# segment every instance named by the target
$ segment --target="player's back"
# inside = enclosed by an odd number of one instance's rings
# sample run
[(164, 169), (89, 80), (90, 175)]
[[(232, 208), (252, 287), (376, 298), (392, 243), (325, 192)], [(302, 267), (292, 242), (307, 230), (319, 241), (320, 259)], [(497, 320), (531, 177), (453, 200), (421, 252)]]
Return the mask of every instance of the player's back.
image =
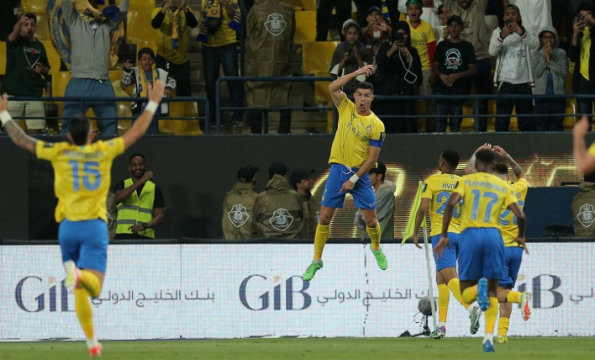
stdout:
[[(452, 174), (436, 174), (431, 176), (426, 180), (421, 198), (426, 198), (431, 200), (430, 205), (430, 217), (431, 227), (430, 236), (441, 234), (442, 228), (444, 211), (445, 209), (451, 194), (460, 180), (459, 176)], [(457, 204), (454, 209), (453, 216), (448, 231), (449, 232), (459, 233), (459, 219), (461, 212), (460, 204)]]
[(499, 219), (502, 208), (508, 206), (516, 201), (509, 184), (496, 176), (485, 172), (477, 173), (463, 176), (455, 191), (463, 196), (463, 202), (460, 221), (462, 231), (468, 228), (499, 228)]
[(384, 139), (384, 125), (380, 119), (373, 113), (367, 116), (359, 115), (356, 110), (354, 103), (345, 96), (341, 103), (337, 107), (339, 114), (339, 124), (333, 142), (329, 159), (329, 163), (336, 163), (358, 168), (369, 156), (369, 146), (381, 146)]
[(58, 202), (55, 213), (56, 221), (60, 222), (64, 219), (72, 221), (90, 220), (100, 218), (105, 220), (107, 215), (106, 206), (106, 201), (111, 181), (111, 167), (114, 158), (124, 152), (124, 142), (122, 138), (117, 138), (107, 141), (98, 141), (90, 145), (78, 146), (65, 142), (56, 143), (38, 142), (36, 150), (37, 157), (51, 162), (55, 173), (54, 189)]
[[(500, 228), (504, 242), (506, 247), (514, 246), (518, 246), (518, 243), (514, 242), (518, 234), (518, 227), (516, 215), (506, 208), (502, 208), (500, 218)], [(511, 185), (513, 193), (517, 200), (520, 207), (523, 208), (527, 194), (530, 185), (527, 180), (523, 178)]]

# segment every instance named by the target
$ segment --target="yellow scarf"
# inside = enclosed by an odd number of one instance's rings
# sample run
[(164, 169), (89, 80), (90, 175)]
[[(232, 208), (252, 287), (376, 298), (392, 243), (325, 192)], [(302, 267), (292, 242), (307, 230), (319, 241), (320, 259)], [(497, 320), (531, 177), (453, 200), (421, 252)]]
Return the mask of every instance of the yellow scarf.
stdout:
[(179, 49), (178, 48), (178, 44), (179, 34), (181, 31), (181, 25), (180, 12), (181, 12), (180, 8), (177, 8), (173, 13), (169, 8), (166, 12), (166, 15), (171, 17), (172, 30), (171, 34), (172, 44), (172, 48), (175, 50)]
[[(146, 71), (141, 68), (139, 68), (139, 74), (137, 74), (137, 89), (139, 89), (141, 94), (137, 94), (137, 97), (147, 97), (148, 95), (148, 87), (147, 80), (145, 72)], [(154, 86), (158, 76), (156, 69), (152, 69), (152, 84), (150, 85)]]

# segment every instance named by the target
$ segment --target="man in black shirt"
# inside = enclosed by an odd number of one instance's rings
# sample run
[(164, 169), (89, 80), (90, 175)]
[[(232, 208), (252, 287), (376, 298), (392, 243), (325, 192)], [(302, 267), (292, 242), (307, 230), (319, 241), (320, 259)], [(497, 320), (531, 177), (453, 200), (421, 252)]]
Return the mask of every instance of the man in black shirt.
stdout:
[(476, 71), (476, 61), (474, 47), (470, 42), (463, 40), (460, 36), (464, 26), (461, 17), (454, 15), (447, 20), (447, 26), (449, 34), (449, 38), (439, 43), (434, 56), (434, 65), (432, 72), (434, 77), (433, 86), (433, 93), (436, 95), (444, 95), (444, 99), (440, 99), (436, 101), (436, 115), (441, 116), (436, 119), (436, 132), (446, 132), (447, 122), (447, 116), (450, 115), (450, 128), (451, 132), (459, 132), (462, 119), (462, 113), (464, 100), (458, 99), (449, 99), (448, 97), (454, 95), (469, 95), (474, 75)]
[(153, 175), (153, 171), (146, 171), (147, 167), (146, 161), (144, 155), (137, 153), (130, 156), (128, 168), (132, 175), (131, 178), (119, 182), (114, 185), (113, 192), (116, 196), (118, 212), (116, 232), (116, 239), (151, 239), (155, 238), (154, 228), (162, 223), (165, 211), (163, 194), (160, 188), (151, 181)]

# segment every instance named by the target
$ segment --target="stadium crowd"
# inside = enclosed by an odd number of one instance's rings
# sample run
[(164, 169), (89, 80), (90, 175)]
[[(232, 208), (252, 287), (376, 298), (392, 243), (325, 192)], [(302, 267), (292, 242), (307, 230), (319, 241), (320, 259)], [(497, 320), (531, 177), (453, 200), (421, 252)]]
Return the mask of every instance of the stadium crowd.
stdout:
[[(6, 64), (1, 64), (2, 92), (11, 96), (40, 98), (44, 95), (88, 98), (124, 96), (146, 97), (147, 86), (162, 77), (167, 83), (166, 98), (204, 95), (201, 91), (192, 88), (191, 75), (200, 65), (191, 62), (190, 51), (193, 42), (201, 43), (202, 65), (201, 74), (210, 108), (210, 125), (216, 122), (216, 85), (221, 73), (233, 77), (294, 76), (292, 58), (303, 44), (304, 73), (336, 78), (372, 63), (376, 69), (370, 76), (362, 75), (345, 85), (343, 90), (351, 95), (356, 82), (368, 81), (375, 86), (375, 94), (398, 98), (375, 100), (372, 109), (385, 123), (387, 133), (396, 133), (461, 131), (463, 119), (470, 116), (471, 103), (451, 95), (537, 95), (594, 94), (590, 80), (594, 77), (595, 65), (591, 66), (591, 30), (595, 24), (593, 1), (529, 0), (354, 0), (357, 13), (352, 14), (346, 1), (321, 1), (306, 22), (302, 21), (311, 7), (311, 1), (303, 0), (208, 0), (200, 2), (181, 0), (148, 1), (132, 0), (10, 0), (2, 2), (0, 36)], [(495, 131), (517, 130), (511, 116), (520, 115), (517, 128), (521, 131), (563, 131), (566, 114), (591, 114), (592, 99), (578, 98), (574, 111), (574, 100), (504, 97), (492, 102), (483, 98), (479, 105), (479, 114), (495, 116)], [(28, 119), (24, 125), (31, 134), (45, 133), (49, 126), (55, 132), (67, 133), (69, 120), (76, 113), (91, 107), (98, 118), (97, 129), (103, 135), (114, 135), (126, 129), (120, 117), (136, 118), (146, 102), (127, 103), (123, 112), (115, 102), (87, 102), (67, 101), (64, 107), (38, 101), (11, 102), (11, 116)], [(290, 106), (291, 83), (230, 81), (224, 102), (234, 108), (230, 119), (235, 127), (242, 128), (247, 124), (252, 134), (262, 133), (264, 108), (280, 108), (278, 133), (291, 133), (292, 111), (282, 109)], [(303, 32), (314, 31), (316, 35), (306, 41), (331, 43), (335, 52), (306, 52)], [(172, 133), (154, 119), (148, 134)], [(156, 117), (174, 117), (169, 108), (176, 103), (164, 103)], [(398, 100), (400, 95), (435, 96), (424, 101)], [(312, 69), (305, 64), (324, 56), (321, 61), (327, 69)], [(479, 131), (488, 131), (488, 116), (479, 119)], [(315, 101), (329, 104), (323, 88), (320, 98), (317, 85)], [(63, 117), (62, 124), (46, 123), (45, 116)], [(57, 84), (62, 77), (68, 80), (62, 90)], [(54, 53), (58, 53), (58, 62), (51, 61)]]

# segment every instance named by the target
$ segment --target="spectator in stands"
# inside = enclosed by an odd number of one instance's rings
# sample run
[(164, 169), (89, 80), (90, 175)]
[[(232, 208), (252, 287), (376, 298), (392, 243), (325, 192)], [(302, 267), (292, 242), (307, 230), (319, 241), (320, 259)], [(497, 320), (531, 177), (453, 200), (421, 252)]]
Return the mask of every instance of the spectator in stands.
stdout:
[(302, 231), (299, 237), (302, 239), (314, 239), (316, 230), (320, 217), (320, 202), (312, 196), (311, 191), (314, 185), (314, 179), (311, 177), (315, 170), (308, 171), (302, 168), (296, 168), (291, 172), (289, 177), (290, 183), (293, 188), (300, 196), (302, 200), (303, 214), (303, 222)]
[[(569, 70), (567, 53), (559, 47), (558, 32), (552, 27), (546, 27), (539, 34), (540, 50), (532, 56), (532, 72), (535, 79), (535, 83), (534, 94), (549, 95), (563, 95), (566, 93), (565, 88), (565, 80)], [(566, 106), (566, 99), (535, 99), (535, 105), (534, 112), (543, 116), (535, 118), (536, 131), (563, 131), (564, 115), (552, 116), (549, 114), (564, 114)]]
[[(382, 230), (381, 239), (394, 239), (394, 223), (395, 197), (396, 185), (392, 182), (386, 179), (386, 175), (387, 169), (384, 163), (378, 162), (376, 166), (369, 171), (370, 181), (374, 189), (376, 204), (377, 219)], [(358, 209), (355, 215), (354, 224), (361, 231), (359, 236), (363, 239), (370, 239), (366, 231), (366, 223), (361, 209)]]
[(327, 41), (333, 7), (336, 11), (336, 20), (339, 27), (338, 31), (341, 36), (341, 40), (344, 41), (345, 39), (341, 26), (346, 20), (351, 19), (351, 1), (347, 0), (325, 0), (316, 2), (316, 41)]
[(223, 203), (223, 208), (222, 227), (224, 239), (248, 239), (256, 237), (256, 223), (253, 216), (253, 206), (257, 196), (257, 192), (255, 191), (256, 175), (258, 168), (254, 166), (248, 165), (239, 169), (237, 174), (238, 180), (233, 187), (233, 189), (226, 194)]
[(116, 233), (116, 239), (155, 239), (155, 232), (154, 228), (160, 225), (164, 221), (165, 207), (163, 193), (161, 189), (152, 181), (153, 175), (153, 171), (147, 171), (147, 164), (144, 155), (138, 153), (130, 155), (128, 169), (131, 173), (132, 177), (120, 182), (116, 183), (113, 188), (114, 194), (115, 192), (118, 211)]
[[(111, 38), (112, 32), (118, 29), (119, 23), (125, 19), (128, 11), (129, 0), (121, 0), (119, 8), (114, 5), (106, 6), (97, 17), (80, 14), (76, 11), (72, 1), (62, 1), (61, 6), (64, 22), (70, 29), (71, 52), (71, 79), (65, 91), (65, 97), (85, 97), (90, 99), (115, 97), (114, 91), (109, 78)], [(102, 135), (117, 135), (117, 111), (115, 102), (86, 102), (83, 107), (78, 101), (67, 101), (63, 110), (62, 134), (67, 134), (69, 130), (69, 120), (78, 113), (85, 113), (90, 106), (93, 110), (96, 116), (104, 119), (96, 121)], [(91, 5), (96, 7), (95, 1), (91, 1)]]
[(257, 224), (258, 237), (291, 239), (298, 238), (302, 230), (302, 226), (304, 217), (304, 211), (301, 197), (294, 191), (290, 189), (290, 185), (285, 178), (288, 170), (284, 164), (275, 162), (270, 165), (269, 170), (269, 181), (264, 192), (260, 193), (257, 197), (254, 204), (253, 213), (254, 219)]
[[(442, 3), (451, 15), (459, 15), (463, 20), (465, 27), (461, 35), (462, 39), (471, 42), (475, 50), (476, 64), (476, 73), (474, 79), (475, 90), (477, 94), (484, 95), (493, 95), (493, 82), (491, 76), (491, 68), (490, 55), (488, 51), (492, 29), (488, 27), (485, 21), (485, 17), (488, 0), (442, 0)], [(480, 115), (487, 115), (489, 100), (484, 100), (480, 102), (479, 109)], [(481, 118), (479, 121), (479, 131), (487, 131), (487, 118)]]
[[(420, 86), (423, 80), (421, 66), (421, 61), (417, 50), (411, 45), (409, 24), (403, 21), (396, 24), (393, 41), (383, 43), (378, 52), (376, 60), (377, 66), (376, 74), (371, 79), (375, 87), (375, 95), (415, 95), (415, 85)], [(384, 100), (376, 99), (373, 104), (373, 112), (382, 119), (385, 126), (386, 133), (413, 133), (417, 131), (416, 119), (408, 117), (415, 114), (415, 102), (411, 100)], [(387, 118), (383, 115), (392, 116), (400, 116), (397, 118)]]
[(574, 232), (577, 237), (595, 237), (595, 172), (584, 175), (584, 181), (579, 184), (580, 192), (573, 198), (572, 207), (572, 211), (574, 222)]
[[(35, 15), (30, 13), (23, 13), (13, 28), (13, 32), (8, 35), (6, 50), (6, 70), (0, 93), (16, 96), (42, 97), (46, 84), (46, 78), (50, 68), (45, 47), (42, 43), (35, 38), (35, 33), (37, 26), (37, 20)], [(46, 128), (44, 104), (42, 101), (9, 101), (8, 106), (8, 111), (15, 120), (23, 116), (30, 117), (37, 117), (37, 119), (26, 119), (26, 123), (29, 133), (39, 134)]]
[(366, 45), (370, 53), (371, 52), (375, 57), (381, 44), (391, 39), (393, 28), (383, 19), (381, 9), (377, 6), (373, 6), (368, 9), (367, 23), (368, 25), (362, 29), (362, 40)]
[[(237, 49), (237, 42), (236, 38), (240, 29), (240, 20), (242, 15), (237, 0), (204, 0), (202, 4), (202, 15), (200, 23), (200, 33), (197, 39), (203, 43), (202, 50), (203, 64), (207, 95), (211, 108), (215, 110), (216, 83), (219, 78), (221, 66), (226, 77), (239, 77)], [(239, 81), (228, 82), (231, 107), (243, 107), (243, 87)], [(232, 117), (233, 123), (239, 126), (242, 122), (243, 110), (234, 110)], [(211, 111), (211, 123), (215, 123), (216, 111)]]
[(475, 65), (475, 52), (471, 43), (461, 39), (460, 35), (464, 27), (463, 21), (458, 15), (453, 15), (447, 22), (448, 28), (450, 33), (449, 38), (439, 43), (435, 54), (433, 71), (434, 81), (433, 91), (435, 95), (440, 95), (444, 98), (436, 100), (436, 114), (441, 117), (436, 118), (435, 132), (446, 132), (447, 120), (446, 116), (450, 115), (450, 132), (459, 132), (462, 119), (464, 99), (449, 99), (448, 96), (453, 95), (469, 95), (472, 84), (472, 80), (476, 70)]
[[(438, 30), (443, 24), (439, 11), (442, 4), (440, 0), (419, 0), (422, 4), (423, 10), (420, 16), (421, 20), (422, 20), (430, 24), (434, 31), (436, 39), (439, 39), (443, 34)], [(408, 8), (407, 4), (409, 0), (398, 0), (398, 8), (400, 12), (404, 13), (408, 13)]]
[[(153, 50), (149, 48), (143, 48), (138, 51), (138, 62), (140, 66), (133, 67), (129, 60), (125, 62), (121, 80), (121, 87), (125, 88), (133, 86), (133, 97), (147, 97), (148, 91), (148, 85), (154, 86), (156, 80), (161, 79), (166, 85), (164, 94), (167, 98), (172, 97), (172, 92), (176, 87), (176, 81), (170, 76), (166, 70), (159, 68), (153, 68), (155, 54)], [(163, 102), (157, 110), (146, 134), (155, 135), (159, 133), (158, 124), (158, 116), (167, 116), (168, 112), (168, 103)], [(147, 102), (133, 102), (131, 106), (132, 113), (134, 118), (132, 122), (143, 112)]]
[[(497, 56), (496, 69), (494, 75), (494, 84), (497, 84), (499, 95), (531, 95), (534, 82), (531, 65), (531, 55), (538, 48), (539, 44), (534, 34), (522, 26), (522, 18), (517, 5), (508, 5), (505, 9), (504, 16), (505, 26), (494, 30), (489, 47), (490, 55)], [(529, 98), (523, 98), (511, 99), (507, 97), (498, 98), (496, 113), (497, 114), (495, 128), (496, 132), (509, 131), (511, 113), (514, 105), (517, 115), (533, 114), (533, 101)], [(520, 131), (530, 131), (534, 130), (533, 118), (529, 117), (518, 116), (518, 126)]]
[[(408, 18), (407, 22), (411, 28), (411, 43), (417, 50), (421, 60), (423, 80), (419, 91), (419, 95), (432, 96), (432, 90), (430, 82), (432, 71), (433, 61), (436, 48), (436, 40), (433, 28), (430, 24), (420, 18), (423, 11), (421, 0), (407, 0), (407, 14)], [(434, 101), (429, 99), (425, 101), (425, 113), (428, 115), (433, 115), (434, 109)], [(431, 118), (426, 118), (426, 130), (429, 132), (434, 130), (435, 119)]]
[(165, 0), (162, 7), (158, 7), (153, 11), (152, 16), (151, 26), (156, 29), (157, 50), (156, 63), (156, 67), (163, 69), (169, 73), (177, 81), (176, 96), (188, 97), (192, 96), (192, 92), (190, 80), (190, 63), (188, 54), (189, 44), (189, 28), (197, 28), (198, 22), (191, 8), (185, 5), (185, 0), (180, 0), (180, 6), (175, 6), (172, 0)]
[[(350, 19), (343, 24), (343, 33), (346, 40), (338, 45), (332, 57), (330, 69), (330, 75), (335, 79), (351, 73), (364, 66), (372, 63), (373, 59), (371, 54), (366, 47), (360, 40), (360, 26), (354, 21)], [(347, 94), (354, 94), (356, 83), (366, 81), (367, 77), (364, 73), (345, 85), (342, 90)]]
[(14, 24), (18, 21), (15, 11), (18, 5), (18, 0), (4, 0), (0, 2), (0, 41), (5, 41), (10, 33), (12, 32)]
[(534, 34), (539, 34), (543, 29), (552, 27), (552, 0), (507, 0), (509, 4), (516, 5), (519, 9), (523, 17), (523, 26)]
[(438, 27), (438, 31), (436, 32), (438, 35), (437, 39), (437, 43), (439, 43), (444, 40), (446, 40), (449, 36), (449, 30), (447, 24), (447, 22), (451, 15), (450, 14), (448, 10), (442, 5), (441, 5), (438, 10), (438, 14), (440, 18), (441, 22), (440, 26)]
[[(589, 56), (594, 52), (595, 41), (591, 41), (593, 37), (590, 33), (594, 30), (595, 20), (593, 16), (595, 13), (595, 6), (589, 2), (584, 2), (579, 5), (576, 19), (573, 24), (573, 33), (568, 55), (569, 55), (569, 60), (575, 62), (573, 78), (573, 92), (576, 94), (588, 95), (595, 94), (595, 56)], [(578, 113), (584, 115), (588, 114), (589, 118), (593, 112), (593, 99), (577, 99)]]
[(485, 22), (490, 34), (495, 29), (504, 25), (503, 14), (504, 16), (504, 7), (509, 5), (508, 0), (488, 0), (487, 5), (485, 11)]
[[(369, 13), (371, 8), (377, 8), (380, 14), (383, 14), (381, 10), (380, 10), (383, 5), (387, 0), (353, 0), (357, 10), (357, 20), (358, 24), (364, 28), (368, 26), (370, 21)], [(394, 22), (399, 21), (398, 17)]]
[[(293, 75), (292, 58), (293, 53), (292, 49), (296, 26), (295, 19), (295, 12), (293, 6), (276, 0), (257, 0), (247, 16), (245, 50), (245, 75), (249, 77), (287, 77)], [(262, 117), (265, 110), (257, 110), (258, 107), (275, 107), (284, 108), (290, 105), (291, 82), (260, 82), (245, 82), (246, 100), (246, 105), (256, 109), (249, 111), (249, 120), (252, 134), (262, 134)], [(289, 134), (291, 129), (291, 110), (280, 110), (280, 119), (277, 133)], [(233, 125), (242, 126), (241, 119)]]

